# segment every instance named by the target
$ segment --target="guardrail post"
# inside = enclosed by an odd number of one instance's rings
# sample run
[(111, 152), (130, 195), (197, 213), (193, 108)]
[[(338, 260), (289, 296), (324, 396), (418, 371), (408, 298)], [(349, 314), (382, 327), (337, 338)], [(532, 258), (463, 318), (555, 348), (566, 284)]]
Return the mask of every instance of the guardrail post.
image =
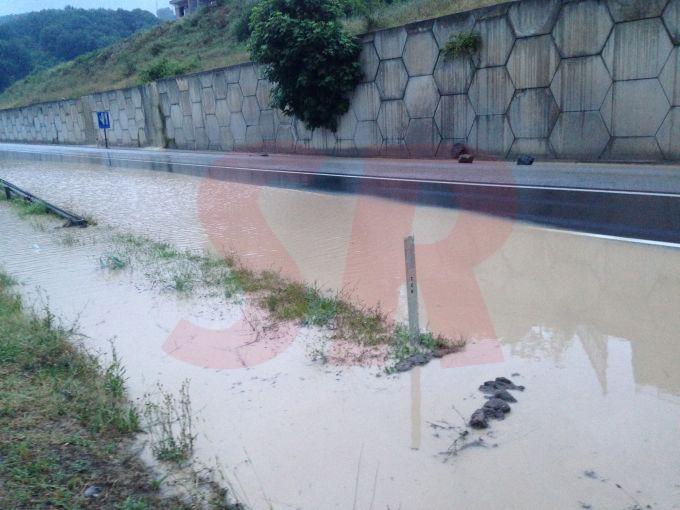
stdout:
[(4, 190), (6, 197), (7, 200), (11, 200), (11, 191), (9, 187), (5, 185)]

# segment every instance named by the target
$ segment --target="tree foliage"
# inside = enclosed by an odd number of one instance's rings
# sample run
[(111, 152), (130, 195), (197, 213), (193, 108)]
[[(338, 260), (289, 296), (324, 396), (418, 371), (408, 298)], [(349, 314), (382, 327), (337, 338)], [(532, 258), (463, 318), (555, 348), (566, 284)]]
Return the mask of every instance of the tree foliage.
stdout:
[(71, 60), (80, 55), (107, 46), (140, 30), (158, 24), (158, 19), (151, 13), (137, 8), (133, 11), (96, 9), (90, 10), (67, 7), (61, 10), (53, 9), (4, 17), (0, 23), (0, 91), (34, 71), (51, 67), (61, 62)]
[(251, 37), (250, 42), (251, 56), (259, 63), (264, 65), (267, 78), (274, 83), (273, 98), (274, 106), (300, 119), (311, 129), (323, 127), (336, 131), (339, 117), (348, 111), (350, 95), (361, 79), (361, 70), (359, 62), (360, 45), (356, 39), (344, 30), (338, 19), (343, 12), (343, 4), (336, 0), (264, 0), (254, 7), (250, 20)]

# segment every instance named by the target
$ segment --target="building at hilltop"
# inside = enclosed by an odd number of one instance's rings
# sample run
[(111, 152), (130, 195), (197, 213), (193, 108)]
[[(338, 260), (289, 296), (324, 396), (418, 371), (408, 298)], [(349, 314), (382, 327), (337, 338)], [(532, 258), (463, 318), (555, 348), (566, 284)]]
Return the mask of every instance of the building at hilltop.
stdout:
[(175, 11), (176, 18), (181, 18), (188, 14), (195, 12), (198, 8), (206, 6), (210, 6), (215, 4), (215, 0), (170, 0), (170, 4), (174, 7)]

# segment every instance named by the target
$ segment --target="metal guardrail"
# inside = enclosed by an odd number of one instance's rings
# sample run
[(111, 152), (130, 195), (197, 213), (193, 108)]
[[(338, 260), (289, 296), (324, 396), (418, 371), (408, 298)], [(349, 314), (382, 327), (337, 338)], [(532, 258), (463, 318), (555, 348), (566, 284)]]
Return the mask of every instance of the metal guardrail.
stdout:
[(30, 203), (40, 203), (50, 212), (66, 220), (68, 222), (63, 226), (68, 227), (79, 227), (83, 228), (88, 226), (87, 220), (43, 200), (3, 179), (0, 178), (0, 187), (3, 187), (7, 199), (11, 200), (13, 195), (15, 195)]

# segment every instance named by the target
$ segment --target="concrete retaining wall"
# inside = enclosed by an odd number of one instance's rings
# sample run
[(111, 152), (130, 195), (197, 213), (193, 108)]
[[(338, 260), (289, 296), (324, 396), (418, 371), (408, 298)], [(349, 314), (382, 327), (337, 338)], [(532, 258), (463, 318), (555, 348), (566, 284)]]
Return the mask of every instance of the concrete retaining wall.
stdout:
[[(307, 130), (302, 123), (270, 108), (270, 84), (253, 63), (163, 81), (146, 86), (95, 94), (75, 100), (0, 111), (0, 140), (53, 143), (103, 143), (103, 136), (95, 129), (94, 111), (111, 111), (110, 144), (120, 146), (157, 146), (201, 150), (247, 150), (362, 155), (450, 157), (453, 146), (461, 142), (476, 151), (500, 157), (511, 157), (527, 152), (539, 157), (584, 160), (680, 160), (680, 0), (524, 0), (367, 34), (362, 37), (364, 80), (355, 91), (350, 111), (342, 118), (337, 132)], [(446, 60), (440, 52), (451, 36), (471, 29), (481, 34), (482, 48), (473, 56)]]

